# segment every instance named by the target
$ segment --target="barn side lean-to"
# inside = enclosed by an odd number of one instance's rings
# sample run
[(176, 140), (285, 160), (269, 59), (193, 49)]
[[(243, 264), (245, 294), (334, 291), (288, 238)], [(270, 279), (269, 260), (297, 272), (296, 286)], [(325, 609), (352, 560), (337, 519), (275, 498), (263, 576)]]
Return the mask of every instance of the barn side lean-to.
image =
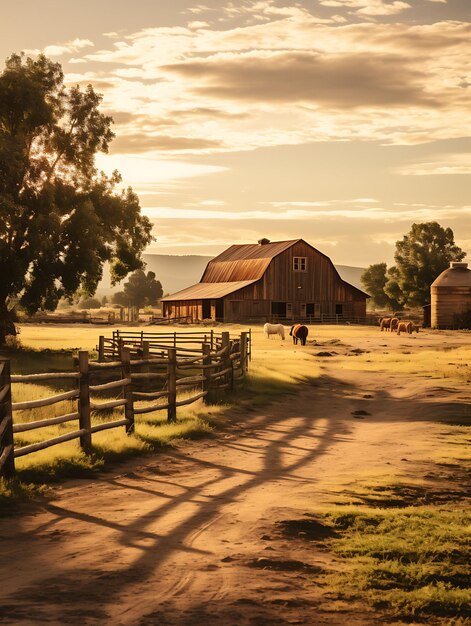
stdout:
[(339, 319), (344, 320), (364, 318), (366, 314), (366, 301), (369, 296), (341, 278), (329, 257), (300, 238), (292, 241), (270, 242), (262, 240), (257, 244), (234, 245), (209, 262), (199, 283), (162, 299), (163, 315), (169, 318), (187, 317), (193, 321), (208, 319), (220, 321), (237, 321), (255, 319), (305, 320)]

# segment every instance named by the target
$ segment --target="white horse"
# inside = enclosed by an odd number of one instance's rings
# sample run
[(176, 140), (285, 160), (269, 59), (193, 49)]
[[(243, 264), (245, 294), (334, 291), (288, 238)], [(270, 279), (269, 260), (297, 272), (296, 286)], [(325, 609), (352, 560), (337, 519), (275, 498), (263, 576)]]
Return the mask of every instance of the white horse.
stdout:
[(266, 323), (264, 326), (264, 333), (267, 338), (269, 338), (271, 334), (272, 335), (279, 335), (283, 341), (285, 338), (285, 329), (283, 325), (281, 324), (274, 324)]

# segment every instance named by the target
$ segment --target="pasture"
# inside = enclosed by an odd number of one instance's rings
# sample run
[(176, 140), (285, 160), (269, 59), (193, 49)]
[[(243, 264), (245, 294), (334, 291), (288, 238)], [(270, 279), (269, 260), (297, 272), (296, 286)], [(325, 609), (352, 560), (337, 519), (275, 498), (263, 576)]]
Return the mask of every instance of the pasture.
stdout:
[[(65, 482), (35, 500), (35, 516), (19, 516), (19, 529), (10, 523), (11, 516), (0, 520), (0, 531), (9, 543), (9, 558), (23, 562), (19, 571), (5, 577), (6, 623), (16, 623), (32, 607), (21, 587), (26, 574), (30, 593), (41, 590), (41, 600), (33, 604), (39, 620), (48, 621), (60, 610), (67, 621), (80, 612), (85, 596), (91, 611), (90, 625), (104, 619), (112, 623), (222, 624), (228, 615), (238, 623), (421, 624), (465, 626), (470, 617), (469, 545), (471, 333), (425, 330), (413, 335), (382, 332), (372, 326), (310, 326), (306, 346), (293, 345), (290, 337), (265, 337), (262, 326), (252, 327), (253, 355), (247, 386), (222, 404), (182, 407), (175, 425), (157, 419), (138, 422), (133, 436), (115, 431), (101, 432), (94, 457), (84, 457), (73, 441), (18, 460), (20, 480), (40, 482), (70, 474), (94, 479)], [(103, 329), (24, 326), (20, 336), (23, 347), (93, 350)], [(16, 355), (17, 367), (25, 368), (25, 361), (38, 355), (25, 351)], [(18, 396), (44, 393), (42, 386), (17, 389)], [(222, 329), (237, 332), (246, 327), (225, 325)], [(98, 593), (102, 580), (107, 582), (107, 595)], [(99, 542), (99, 556), (90, 548)], [(19, 550), (32, 556), (20, 560)]]

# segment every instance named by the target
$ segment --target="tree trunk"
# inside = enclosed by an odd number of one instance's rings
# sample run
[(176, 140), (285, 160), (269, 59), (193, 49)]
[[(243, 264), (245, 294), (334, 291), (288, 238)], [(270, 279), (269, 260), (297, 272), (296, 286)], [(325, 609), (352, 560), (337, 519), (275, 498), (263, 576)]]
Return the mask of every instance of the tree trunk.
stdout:
[(4, 345), (6, 341), (6, 337), (10, 335), (17, 336), (17, 331), (14, 322), (14, 315), (12, 311), (9, 311), (5, 302), (0, 302), (0, 345)]

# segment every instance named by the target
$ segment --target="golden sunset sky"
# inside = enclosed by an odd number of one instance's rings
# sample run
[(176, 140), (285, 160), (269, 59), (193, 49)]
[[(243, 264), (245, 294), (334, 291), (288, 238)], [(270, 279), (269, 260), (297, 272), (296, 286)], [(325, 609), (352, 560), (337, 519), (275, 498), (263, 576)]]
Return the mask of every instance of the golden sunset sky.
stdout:
[(278, 240), (302, 237), (330, 256), (335, 263), (364, 266), (381, 261), (392, 262), (395, 243), (414, 222), (436, 220), (454, 230), (457, 243), (471, 253), (471, 70), (471, 0), (273, 0), (195, 3), (184, 0), (82, 0), (78, 3), (58, 0), (22, 0), (1, 4), (1, 59), (22, 50), (31, 55), (42, 52), (63, 65), (68, 84), (93, 85), (103, 96), (103, 110), (114, 117), (116, 138), (108, 155), (99, 156), (98, 166), (108, 172), (116, 168), (139, 195), (144, 212), (154, 221), (157, 240), (148, 251), (157, 253), (214, 255), (233, 243), (251, 243), (262, 237)]

